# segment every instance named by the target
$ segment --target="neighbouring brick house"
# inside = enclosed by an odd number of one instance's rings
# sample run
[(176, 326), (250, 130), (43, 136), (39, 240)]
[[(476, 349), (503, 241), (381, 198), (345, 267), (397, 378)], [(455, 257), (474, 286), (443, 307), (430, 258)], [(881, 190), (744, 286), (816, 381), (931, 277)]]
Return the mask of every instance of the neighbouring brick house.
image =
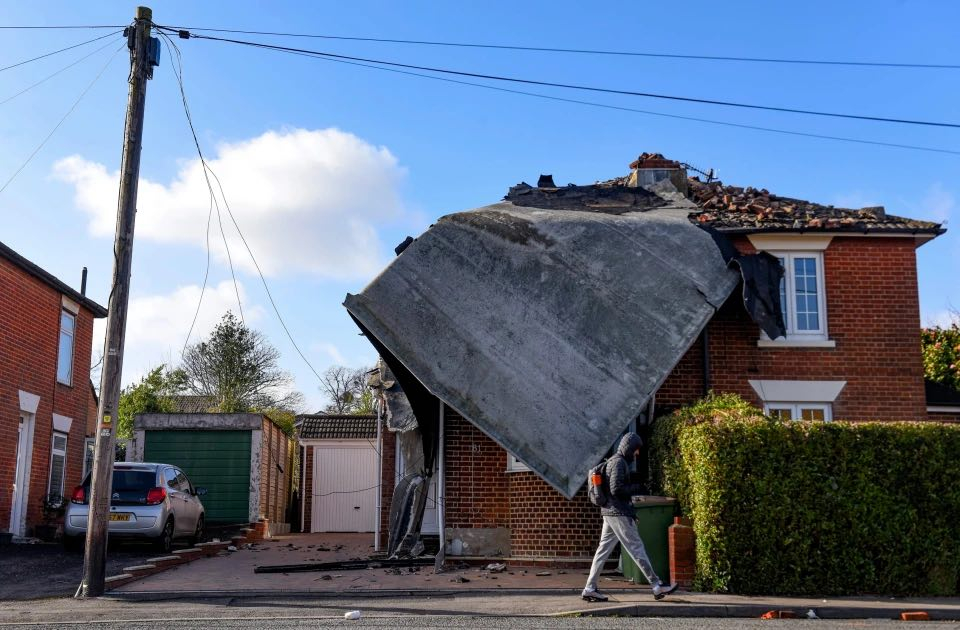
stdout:
[[(920, 349), (920, 327), (916, 248), (945, 231), (939, 224), (888, 215), (883, 208), (842, 209), (774, 195), (762, 189), (732, 187), (688, 177), (682, 165), (657, 155), (645, 155), (632, 165), (634, 175), (596, 184), (597, 198), (591, 198), (591, 187), (557, 188), (549, 178), (520, 191), (548, 200), (536, 208), (553, 208), (551, 197), (577, 194), (583, 207), (614, 207), (607, 212), (622, 212), (611, 199), (646, 181), (668, 179), (691, 205), (687, 220), (717, 233), (743, 255), (765, 251), (778, 258), (786, 271), (779, 292), (786, 336), (769, 339), (747, 313), (739, 288), (729, 295), (654, 392), (646, 415), (653, 418), (713, 391), (737, 393), (772, 414), (784, 418), (819, 420), (908, 420), (949, 419), (946, 406), (936, 416), (926, 397)], [(460, 530), (508, 533), (510, 546), (503, 554), (516, 558), (588, 558), (595, 550), (601, 523), (597, 508), (588, 503), (583, 488), (570, 500), (447, 404), (442, 419), (441, 479), (447, 547)], [(549, 246), (549, 237), (524, 227), (528, 234), (507, 233), (508, 237), (525, 244), (539, 238)], [(502, 217), (495, 229), (505, 232), (515, 228), (501, 205), (491, 206)], [(378, 338), (377, 350), (399, 348)], [(357, 319), (359, 311), (348, 295), (347, 307)]]
[(42, 502), (47, 494), (66, 495), (79, 483), (84, 466), (85, 435), (93, 398), (89, 378), (93, 320), (107, 316), (107, 310), (0, 242), (0, 531), (10, 531), (16, 536), (29, 536), (42, 520)]

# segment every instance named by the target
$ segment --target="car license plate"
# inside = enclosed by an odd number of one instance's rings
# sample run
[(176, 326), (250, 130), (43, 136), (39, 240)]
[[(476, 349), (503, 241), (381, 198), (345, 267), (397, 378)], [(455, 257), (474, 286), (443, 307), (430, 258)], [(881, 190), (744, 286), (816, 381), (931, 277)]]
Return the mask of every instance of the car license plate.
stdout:
[(130, 520), (130, 513), (111, 513), (109, 521), (121, 521), (125, 522)]

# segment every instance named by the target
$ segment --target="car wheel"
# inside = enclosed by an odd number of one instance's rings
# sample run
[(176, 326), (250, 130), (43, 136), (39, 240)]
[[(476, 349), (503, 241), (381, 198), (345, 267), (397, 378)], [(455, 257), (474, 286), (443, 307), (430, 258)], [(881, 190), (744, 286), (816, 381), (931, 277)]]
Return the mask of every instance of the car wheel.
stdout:
[(62, 540), (64, 549), (69, 552), (78, 552), (82, 550), (85, 538), (82, 536), (74, 536), (64, 535)]
[(156, 546), (157, 550), (163, 553), (170, 553), (172, 548), (174, 533), (174, 522), (172, 517), (167, 519), (167, 521), (159, 537), (156, 542)]
[(201, 514), (198, 519), (196, 529), (194, 534), (190, 541), (191, 546), (194, 546), (201, 542), (202, 542), (204, 533), (204, 516), (205, 515)]

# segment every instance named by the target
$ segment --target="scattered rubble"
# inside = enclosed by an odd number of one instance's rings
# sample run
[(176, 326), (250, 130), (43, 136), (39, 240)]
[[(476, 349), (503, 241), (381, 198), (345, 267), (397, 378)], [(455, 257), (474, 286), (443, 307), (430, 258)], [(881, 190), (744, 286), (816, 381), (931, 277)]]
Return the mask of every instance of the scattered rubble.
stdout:
[(498, 573), (506, 571), (507, 565), (504, 563), (491, 563), (486, 566), (486, 570), (494, 573)]

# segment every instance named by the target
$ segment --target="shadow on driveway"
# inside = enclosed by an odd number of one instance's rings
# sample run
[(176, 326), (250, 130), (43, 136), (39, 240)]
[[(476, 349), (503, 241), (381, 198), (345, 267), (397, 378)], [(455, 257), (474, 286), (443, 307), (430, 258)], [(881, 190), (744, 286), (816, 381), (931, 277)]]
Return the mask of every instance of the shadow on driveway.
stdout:
[[(60, 544), (52, 543), (13, 544), (0, 547), (0, 600), (27, 599), (52, 597), (73, 596), (81, 581), (83, 569), (83, 552), (66, 552)], [(144, 560), (158, 555), (149, 545), (128, 543), (124, 545), (111, 545), (108, 550), (107, 563), (107, 576), (118, 574), (125, 567), (142, 564)]]

